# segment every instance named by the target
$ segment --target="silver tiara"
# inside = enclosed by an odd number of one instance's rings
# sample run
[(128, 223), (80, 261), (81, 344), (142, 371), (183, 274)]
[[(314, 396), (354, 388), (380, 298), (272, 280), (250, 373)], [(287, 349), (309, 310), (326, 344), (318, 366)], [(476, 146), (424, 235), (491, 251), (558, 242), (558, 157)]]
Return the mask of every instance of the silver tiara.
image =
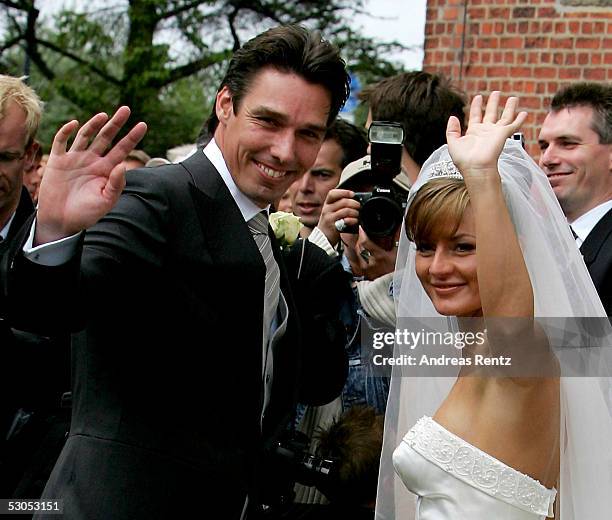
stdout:
[(445, 161), (441, 161), (434, 163), (431, 167), (431, 171), (430, 178), (439, 177), (448, 177), (460, 179), (463, 179), (462, 175), (454, 163), (450, 159)]

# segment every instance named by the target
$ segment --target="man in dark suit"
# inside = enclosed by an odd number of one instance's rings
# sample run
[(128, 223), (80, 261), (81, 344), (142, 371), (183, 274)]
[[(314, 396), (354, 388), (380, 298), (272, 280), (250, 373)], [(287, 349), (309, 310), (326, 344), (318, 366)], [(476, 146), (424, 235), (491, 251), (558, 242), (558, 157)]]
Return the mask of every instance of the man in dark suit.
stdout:
[[(54, 463), (67, 430), (67, 412), (59, 408), (63, 391), (69, 390), (67, 350), (68, 336), (49, 338), (14, 329), (8, 317), (7, 303), (0, 294), (0, 496), (4, 498), (17, 496), (22, 490), (29, 497), (39, 496), (51, 469), (46, 467)], [(39, 146), (35, 139), (42, 112), (42, 104), (34, 91), (21, 79), (0, 74), (0, 257), (5, 253), (10, 242), (35, 210), (27, 190), (23, 185), (24, 174), (31, 166)], [(32, 308), (38, 305), (35, 292), (23, 296)]]
[(539, 135), (539, 142), (542, 153), (538, 162), (546, 174), (574, 233), (588, 269), (608, 316), (612, 316), (612, 86), (608, 84), (586, 83), (576, 83), (565, 88), (555, 94), (551, 103), (551, 112), (547, 115)]
[(70, 435), (42, 496), (63, 499), (65, 519), (243, 518), (257, 512), (264, 482), (265, 454), (288, 425), (296, 401), (319, 403), (331, 400), (342, 389), (344, 352), (326, 351), (316, 344), (303, 351), (291, 293), (276, 243), (271, 246), (280, 271), (281, 294), (271, 322), (264, 321), (266, 274), (270, 270), (251, 233), (249, 221), (281, 194), (313, 164), (328, 125), (334, 120), (348, 93), (348, 77), (337, 49), (315, 34), (291, 25), (266, 31), (235, 53), (218, 93), (209, 125), (214, 140), (183, 163), (130, 172), (122, 194), (124, 170), (119, 163), (144, 135), (146, 125), (139, 123), (108, 152), (104, 153), (130, 113), (122, 106), (111, 119), (100, 113), (80, 128), (68, 152), (65, 144), (78, 123), (68, 123), (56, 135), (40, 195), (37, 219), (13, 244), (3, 264), (14, 319), (24, 317), (22, 293), (39, 285), (49, 311), (32, 325), (44, 331), (62, 327), (66, 316), (79, 315), (85, 327), (73, 337), (73, 413)]

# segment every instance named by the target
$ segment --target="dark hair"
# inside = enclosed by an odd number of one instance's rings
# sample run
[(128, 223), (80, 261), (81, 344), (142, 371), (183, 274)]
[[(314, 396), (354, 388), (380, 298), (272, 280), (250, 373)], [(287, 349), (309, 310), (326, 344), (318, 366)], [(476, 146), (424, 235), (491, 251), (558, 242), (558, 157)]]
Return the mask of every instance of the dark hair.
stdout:
[(592, 130), (597, 133), (601, 144), (612, 144), (612, 85), (589, 82), (580, 82), (568, 86), (558, 91), (554, 96), (551, 103), (551, 111), (557, 112), (565, 108), (570, 108), (580, 106), (586, 106), (593, 108), (593, 116), (591, 124)]
[(434, 150), (446, 143), (446, 129), (448, 120), (451, 115), (458, 117), (463, 129), (464, 119), (465, 94), (454, 88), (444, 76), (420, 71), (413, 71), (390, 77), (364, 89), (359, 95), (360, 99), (369, 105), (373, 120), (395, 121), (402, 124), (405, 136), (404, 147), (415, 162), (421, 166)]
[(336, 141), (343, 151), (343, 155), (341, 163), (341, 168), (343, 169), (350, 163), (366, 155), (368, 144), (367, 137), (364, 129), (356, 126), (344, 120), (338, 118), (328, 127), (323, 141), (332, 140)]
[(337, 468), (323, 484), (318, 485), (321, 491), (331, 502), (350, 503), (358, 505), (364, 505), (375, 500), (377, 489), (380, 455), (382, 449), (383, 427), (384, 417), (377, 414), (375, 408), (356, 406), (346, 411), (325, 430), (315, 435), (320, 441), (316, 452), (320, 457), (336, 459), (337, 463)]
[[(255, 75), (267, 66), (284, 72), (295, 73), (310, 83), (323, 86), (331, 95), (331, 105), (327, 124), (331, 124), (348, 98), (350, 79), (337, 47), (323, 39), (319, 31), (310, 31), (300, 25), (286, 25), (270, 29), (250, 40), (235, 52), (229, 64), (228, 69), (219, 87), (218, 92), (227, 86), (232, 94), (233, 109), (236, 113), (239, 109), (241, 100), (246, 94)], [(209, 134), (213, 135), (218, 123), (214, 104), (207, 124)]]

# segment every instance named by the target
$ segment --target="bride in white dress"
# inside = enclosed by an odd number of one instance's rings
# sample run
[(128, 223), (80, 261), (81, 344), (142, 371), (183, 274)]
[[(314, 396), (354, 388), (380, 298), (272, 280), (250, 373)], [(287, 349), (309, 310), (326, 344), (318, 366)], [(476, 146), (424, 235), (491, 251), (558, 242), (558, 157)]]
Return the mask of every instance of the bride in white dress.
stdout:
[[(457, 367), (451, 377), (405, 377), (402, 366), (395, 366), (387, 411), (376, 518), (382, 520), (534, 520), (549, 517), (565, 520), (602, 519), (612, 512), (612, 428), (608, 363), (612, 336), (607, 322), (599, 321), (597, 337), (584, 333), (575, 344), (594, 348), (575, 350), (583, 354), (576, 378), (561, 377), (569, 370), (554, 348), (565, 342), (533, 318), (557, 317), (568, 327), (579, 327), (574, 318), (606, 316), (547, 180), (517, 142), (505, 141), (524, 123), (526, 112), (516, 113), (517, 98), (508, 98), (502, 114), (498, 116), (499, 91), (490, 95), (484, 114), (480, 95), (471, 104), (467, 134), (461, 137), (459, 121), (451, 117), (447, 131), (448, 148), (442, 147), (426, 162), (410, 196), (394, 281), (399, 329), (405, 316), (414, 328), (417, 318), (436, 318), (437, 330), (482, 334), (484, 343), (465, 349), (460, 357), (473, 363)], [(474, 359), (478, 356), (511, 360), (514, 370), (475, 366)]]

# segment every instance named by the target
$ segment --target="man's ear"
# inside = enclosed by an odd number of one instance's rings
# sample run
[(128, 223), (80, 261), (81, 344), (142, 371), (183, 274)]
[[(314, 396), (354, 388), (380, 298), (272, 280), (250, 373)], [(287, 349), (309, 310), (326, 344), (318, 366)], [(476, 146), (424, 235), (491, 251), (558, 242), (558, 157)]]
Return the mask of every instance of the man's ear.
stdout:
[(29, 169), (32, 167), (34, 159), (40, 147), (40, 145), (36, 140), (32, 139), (30, 144), (26, 147), (25, 154), (24, 171)]
[(230, 91), (228, 86), (225, 86), (217, 93), (215, 105), (216, 114), (218, 119), (221, 124), (226, 124), (230, 117), (233, 113), (233, 97)]

